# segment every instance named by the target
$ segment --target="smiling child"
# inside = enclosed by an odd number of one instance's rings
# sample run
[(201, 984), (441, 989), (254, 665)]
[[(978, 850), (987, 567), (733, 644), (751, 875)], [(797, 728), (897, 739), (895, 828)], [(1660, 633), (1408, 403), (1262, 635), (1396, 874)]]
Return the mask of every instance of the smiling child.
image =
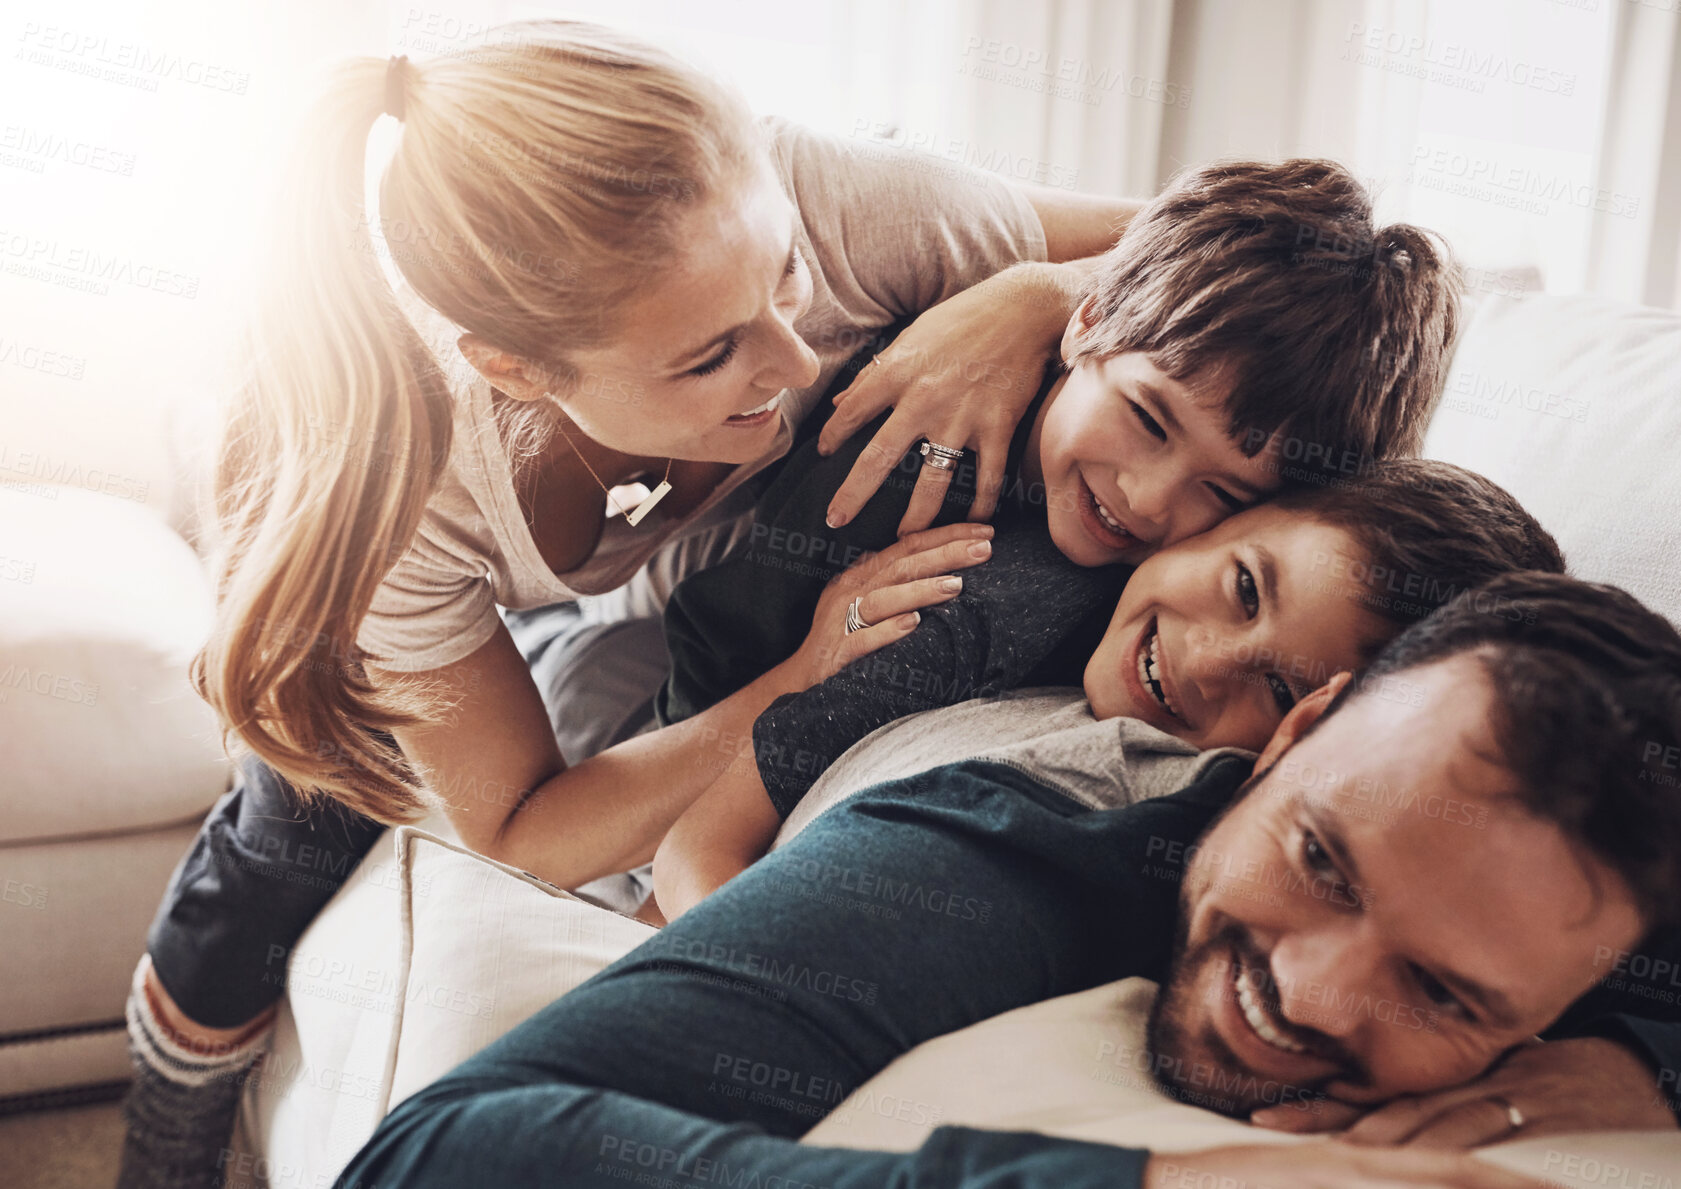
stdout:
[[(1002, 731), (1030, 740), (1038, 730), (1066, 730), (1109, 720), (1137, 721), (1100, 741), (1102, 746), (1190, 751), (1230, 748), (1258, 751), (1297, 702), (1339, 674), (1362, 670), (1391, 638), (1456, 595), (1517, 570), (1563, 572), (1563, 560), (1553, 539), (1504, 489), (1473, 473), (1443, 462), (1394, 459), (1343, 485), (1294, 489), (1145, 559), (1126, 582), (1104, 632), (1082, 669), (1083, 702), (1072, 692), (1050, 711), (975, 707), (967, 730), (953, 728), (967, 698), (994, 699), (1016, 686), (1004, 679), (1020, 668), (1014, 624), (1035, 617), (1041, 589), (1034, 576), (1073, 569), (1044, 537), (1026, 531), (998, 536), (992, 561), (971, 571), (958, 598), (927, 611), (917, 632), (810, 689), (778, 700), (756, 721), (753, 745), (677, 822), (662, 844), (655, 862), (655, 892), (662, 913), (672, 919), (758, 858), (822, 773), (851, 746), (891, 722), (901, 735), (893, 776), (903, 776), (1000, 743)], [(912, 715), (939, 720), (934, 753)]]
[[(1173, 609), (1148, 621), (1131, 616), (1164, 568), (1214, 564), (1193, 548), (1149, 566), (1155, 556), (1284, 491), (1323, 501), (1372, 481), (1386, 460), (1415, 454), (1439, 390), (1457, 322), (1457, 272), (1444, 248), (1424, 231), (1404, 225), (1374, 228), (1369, 197), (1347, 171), (1329, 161), (1293, 160), (1279, 164), (1227, 163), (1188, 172), (1143, 210), (1096, 270), (1040, 392), (1011, 445), (991, 562), (961, 579), (968, 587), (907, 638), (808, 694), (825, 726), (817, 740), (782, 726), (775, 707), (754, 728), (754, 751), (783, 759), (740, 759), (674, 830), (661, 851), (668, 874), (684, 866), (684, 838), (724, 831), (739, 840), (705, 861), (724, 873), (761, 850), (773, 825), (767, 806), (798, 795), (827, 761), (874, 729), (904, 715), (1022, 686), (1077, 683), (1092, 656), (1131, 648), (1114, 690), (1092, 689), (1093, 703), (1193, 740), (1253, 745), (1312, 684), (1301, 673), (1353, 668), (1370, 642), (1390, 635), (1371, 606), (1349, 603), (1335, 574), (1308, 572), (1308, 559), (1346, 554), (1371, 565), (1390, 555), (1378, 524), (1392, 509), (1381, 505), (1334, 519), (1246, 512), (1256, 538), (1226, 576), (1172, 585), (1182, 603), (1213, 590), (1254, 614), (1216, 655)], [(796, 450), (761, 498), (748, 550), (680, 585), (666, 611), (673, 672), (657, 704), (664, 722), (689, 716), (751, 680), (799, 643), (789, 626), (806, 623), (827, 579), (858, 557), (891, 541), (912, 484), (898, 475), (844, 529), (828, 530), (823, 511), (872, 431), (865, 429), (831, 459)], [(958, 467), (946, 500), (946, 518), (963, 516), (975, 494), (977, 475)], [(1509, 569), (1522, 550), (1500, 551), (1447, 571), (1465, 578)], [(1424, 538), (1465, 536), (1463, 520), (1415, 525)], [(1099, 642), (1118, 599), (1130, 634)], [(1534, 527), (1502, 491), (1479, 502)], [(882, 603), (868, 593), (854, 607), (862, 623), (882, 617)], [(1281, 556), (1297, 562), (1293, 586), (1281, 580)], [(732, 804), (748, 815), (736, 829), (721, 819)], [(1391, 483), (1388, 504), (1412, 498)], [(907, 454), (912, 479), (923, 460)]]

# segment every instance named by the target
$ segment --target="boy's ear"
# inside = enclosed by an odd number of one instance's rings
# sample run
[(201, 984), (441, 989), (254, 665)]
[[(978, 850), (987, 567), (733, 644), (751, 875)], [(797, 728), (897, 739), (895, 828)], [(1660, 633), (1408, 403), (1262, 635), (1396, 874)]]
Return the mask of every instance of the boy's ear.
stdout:
[(1090, 330), (1095, 321), (1095, 298), (1088, 297), (1077, 309), (1067, 324), (1061, 343), (1061, 355), (1064, 360), (1068, 359), (1076, 348), (1077, 342), (1081, 335)]
[(496, 389), (512, 399), (527, 402), (542, 399), (551, 388), (541, 369), (527, 359), (498, 350), (473, 333), (466, 333), (459, 338), (457, 344), (464, 358)]
[(1336, 697), (1352, 680), (1352, 673), (1343, 671), (1336, 674), (1325, 684), (1298, 701), (1283, 718), (1275, 729), (1274, 733), (1257, 758), (1253, 771), (1260, 772), (1272, 766), (1316, 724)]

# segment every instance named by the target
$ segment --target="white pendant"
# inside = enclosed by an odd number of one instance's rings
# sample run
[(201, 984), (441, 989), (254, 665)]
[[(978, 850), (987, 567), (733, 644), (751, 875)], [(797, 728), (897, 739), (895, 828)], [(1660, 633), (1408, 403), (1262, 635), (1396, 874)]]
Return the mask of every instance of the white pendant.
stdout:
[(627, 522), (632, 526), (637, 525), (673, 489), (671, 483), (663, 481), (632, 509), (626, 515)]

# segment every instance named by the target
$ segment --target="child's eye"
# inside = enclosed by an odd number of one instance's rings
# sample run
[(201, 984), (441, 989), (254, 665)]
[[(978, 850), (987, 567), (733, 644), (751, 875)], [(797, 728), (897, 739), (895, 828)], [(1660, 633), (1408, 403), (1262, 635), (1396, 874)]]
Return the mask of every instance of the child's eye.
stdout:
[(1294, 693), (1283, 679), (1275, 674), (1269, 674), (1266, 680), (1281, 714), (1287, 714), (1295, 704), (1296, 700)]
[(1143, 427), (1151, 434), (1159, 440), (1165, 441), (1167, 436), (1165, 429), (1159, 423), (1149, 412), (1136, 402), (1129, 401), (1128, 404)]
[(720, 370), (733, 358), (738, 346), (738, 340), (732, 338), (718, 354), (711, 359), (688, 370), (688, 375), (703, 377), (710, 375)]
[(1245, 510), (1248, 506), (1245, 502), (1223, 488), (1215, 484), (1206, 484), (1208, 488), (1216, 497), (1230, 512), (1235, 513)]
[(796, 250), (790, 253), (789, 260), (784, 273), (784, 277), (792, 277), (799, 271), (803, 263), (803, 259), (798, 251)]
[(1236, 569), (1236, 586), (1238, 598), (1248, 617), (1252, 619), (1258, 613), (1259, 601), (1258, 591), (1252, 573), (1245, 564), (1240, 561), (1235, 563)]

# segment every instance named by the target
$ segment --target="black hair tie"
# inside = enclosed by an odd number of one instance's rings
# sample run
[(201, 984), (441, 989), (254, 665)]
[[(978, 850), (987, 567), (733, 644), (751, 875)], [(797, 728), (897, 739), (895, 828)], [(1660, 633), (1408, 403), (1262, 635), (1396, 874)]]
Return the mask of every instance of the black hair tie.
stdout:
[(384, 113), (400, 121), (404, 120), (406, 87), (406, 69), (409, 61), (405, 54), (389, 58), (385, 80)]

